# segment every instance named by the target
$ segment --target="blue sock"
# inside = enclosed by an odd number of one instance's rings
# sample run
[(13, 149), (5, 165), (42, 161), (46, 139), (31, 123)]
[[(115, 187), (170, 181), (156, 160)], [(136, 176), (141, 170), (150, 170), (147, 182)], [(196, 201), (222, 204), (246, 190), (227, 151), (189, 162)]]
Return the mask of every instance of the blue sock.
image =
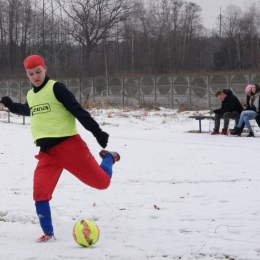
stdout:
[(36, 210), (37, 215), (39, 219), (40, 225), (44, 233), (45, 234), (49, 234), (53, 236), (54, 235), (53, 230), (51, 215), (51, 212), (48, 199), (45, 201), (35, 202)]
[(112, 167), (114, 162), (112, 157), (109, 155), (108, 155), (104, 157), (100, 165), (101, 168), (108, 174), (111, 179), (112, 177)]

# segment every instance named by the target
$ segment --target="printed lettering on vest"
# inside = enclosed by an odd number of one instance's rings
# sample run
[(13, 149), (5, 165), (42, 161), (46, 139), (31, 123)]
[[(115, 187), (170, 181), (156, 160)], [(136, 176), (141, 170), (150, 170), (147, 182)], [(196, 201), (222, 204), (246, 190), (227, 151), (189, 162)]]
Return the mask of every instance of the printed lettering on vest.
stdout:
[(51, 111), (50, 105), (48, 104), (42, 104), (38, 105), (31, 107), (31, 114), (32, 116), (36, 114), (46, 113)]

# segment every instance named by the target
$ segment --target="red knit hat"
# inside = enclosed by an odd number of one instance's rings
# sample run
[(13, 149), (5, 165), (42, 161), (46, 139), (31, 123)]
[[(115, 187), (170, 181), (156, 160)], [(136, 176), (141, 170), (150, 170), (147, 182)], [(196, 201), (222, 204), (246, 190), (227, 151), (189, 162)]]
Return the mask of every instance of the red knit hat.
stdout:
[(37, 55), (31, 55), (27, 57), (23, 62), (25, 70), (29, 69), (34, 67), (41, 66), (45, 67), (44, 59), (41, 56)]

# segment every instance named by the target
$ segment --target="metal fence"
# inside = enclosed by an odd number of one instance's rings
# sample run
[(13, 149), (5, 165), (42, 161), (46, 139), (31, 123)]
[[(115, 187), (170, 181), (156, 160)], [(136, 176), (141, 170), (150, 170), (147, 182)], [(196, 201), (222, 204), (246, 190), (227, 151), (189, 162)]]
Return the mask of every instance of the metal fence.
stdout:
[[(109, 78), (95, 78), (81, 79), (77, 78), (71, 79), (56, 79), (61, 82), (74, 94), (76, 98), (81, 104), (86, 104), (89, 100), (96, 103), (103, 102), (109, 106), (118, 107), (122, 107), (148, 105), (159, 106), (167, 108), (178, 108), (183, 105), (198, 109), (211, 109), (220, 105), (215, 96), (216, 90), (227, 89), (231, 89), (241, 102), (245, 102), (246, 97), (244, 91), (246, 86), (250, 83), (256, 83), (260, 84), (260, 74), (237, 74), (235, 75), (209, 75), (205, 77), (181, 76), (155, 77), (149, 76), (134, 78), (125, 78), (121, 77)], [(0, 96), (10, 96), (16, 102), (25, 102), (27, 93), (31, 86), (30, 81), (26, 80), (17, 81), (13, 80), (4, 80), (0, 82)]]

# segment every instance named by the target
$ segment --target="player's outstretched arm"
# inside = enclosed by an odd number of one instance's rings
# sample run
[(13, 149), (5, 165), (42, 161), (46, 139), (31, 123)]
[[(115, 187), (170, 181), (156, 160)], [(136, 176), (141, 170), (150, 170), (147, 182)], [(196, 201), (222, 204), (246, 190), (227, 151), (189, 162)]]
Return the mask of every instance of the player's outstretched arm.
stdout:
[(1, 103), (6, 107), (7, 107), (10, 112), (20, 115), (26, 116), (30, 116), (30, 110), (27, 102), (24, 104), (18, 103), (14, 103), (12, 99), (10, 97), (6, 96), (5, 96), (1, 98), (0, 103)]

